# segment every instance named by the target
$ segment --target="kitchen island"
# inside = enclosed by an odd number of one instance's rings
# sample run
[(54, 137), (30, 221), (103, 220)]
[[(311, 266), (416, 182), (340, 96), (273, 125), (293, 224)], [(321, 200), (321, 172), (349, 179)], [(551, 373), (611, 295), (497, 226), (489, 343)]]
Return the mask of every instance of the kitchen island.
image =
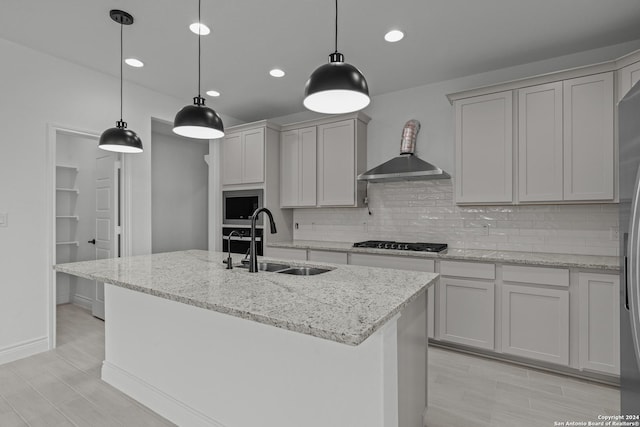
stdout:
[[(243, 268), (225, 269), (223, 253), (194, 250), (134, 257), (57, 265), (55, 270), (105, 282), (105, 359), (102, 370), (103, 379), (177, 424), (187, 426), (402, 426), (421, 426), (426, 403), (426, 289), (437, 280), (437, 274), (365, 267), (312, 263), (328, 272), (312, 276), (299, 276), (273, 272), (250, 273)], [(280, 261), (288, 265), (300, 266), (300, 261)]]

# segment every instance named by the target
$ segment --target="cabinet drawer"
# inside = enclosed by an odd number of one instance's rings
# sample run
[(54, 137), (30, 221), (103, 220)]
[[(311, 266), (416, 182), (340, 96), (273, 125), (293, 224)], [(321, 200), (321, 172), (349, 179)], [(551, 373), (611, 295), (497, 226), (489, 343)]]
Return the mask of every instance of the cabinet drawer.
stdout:
[(444, 276), (450, 276), (474, 278), (495, 280), (495, 264), (489, 264), (465, 262), (440, 261), (440, 274)]
[(569, 270), (567, 269), (537, 267), (515, 266), (505, 265), (503, 268), (503, 281), (508, 282), (515, 282), (547, 285), (565, 287), (569, 287)]
[(434, 260), (398, 256), (393, 256), (370, 254), (352, 253), (350, 256), (350, 264), (363, 266), (387, 268), (428, 272), (434, 272)]
[(347, 264), (347, 252), (318, 251), (320, 250), (308, 250), (308, 260), (313, 261), (324, 262), (338, 264)]
[(300, 260), (307, 261), (307, 253), (306, 249), (286, 248), (279, 248), (267, 247), (265, 250), (265, 255), (269, 257), (286, 260)]

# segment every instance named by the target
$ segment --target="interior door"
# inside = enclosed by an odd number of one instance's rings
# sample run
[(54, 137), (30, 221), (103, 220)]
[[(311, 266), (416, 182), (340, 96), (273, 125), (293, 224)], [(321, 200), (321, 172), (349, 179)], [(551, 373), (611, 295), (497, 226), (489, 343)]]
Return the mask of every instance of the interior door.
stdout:
[[(119, 210), (117, 168), (116, 154), (111, 153), (100, 153), (96, 159), (95, 190), (96, 209), (95, 222), (95, 260), (119, 257), (119, 247), (118, 243), (120, 231), (117, 214)], [(92, 315), (104, 320), (104, 282), (95, 282), (95, 293), (92, 303)]]

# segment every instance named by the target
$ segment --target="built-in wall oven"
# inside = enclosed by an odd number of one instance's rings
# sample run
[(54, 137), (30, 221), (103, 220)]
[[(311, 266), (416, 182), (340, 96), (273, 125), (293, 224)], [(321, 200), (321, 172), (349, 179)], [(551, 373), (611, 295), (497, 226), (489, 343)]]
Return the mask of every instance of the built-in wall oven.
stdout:
[[(251, 217), (254, 211), (263, 206), (263, 189), (223, 191), (223, 251), (227, 252), (231, 244), (231, 252), (244, 254), (249, 250), (251, 235)], [(256, 248), (258, 255), (263, 255), (263, 220), (261, 216), (257, 224), (256, 233)], [(232, 231), (237, 231), (233, 235), (229, 237)]]
[[(231, 244), (231, 253), (237, 253), (246, 254), (249, 249), (251, 237), (251, 229), (246, 227), (223, 227), (223, 251), (228, 252), (229, 248), (229, 244)], [(258, 255), (263, 256), (263, 228), (256, 228), (256, 250)], [(229, 237), (232, 231), (236, 231), (238, 234), (234, 234)]]

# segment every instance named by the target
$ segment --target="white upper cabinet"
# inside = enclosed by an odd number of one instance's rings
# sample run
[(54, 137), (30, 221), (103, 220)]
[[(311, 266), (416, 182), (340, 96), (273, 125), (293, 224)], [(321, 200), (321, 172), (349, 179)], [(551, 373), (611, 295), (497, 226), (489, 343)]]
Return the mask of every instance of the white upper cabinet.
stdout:
[(280, 149), (281, 156), (280, 195), (280, 201), (281, 207), (307, 207), (316, 205), (316, 161), (317, 157), (316, 152), (316, 126), (286, 131), (281, 134)]
[(595, 200), (612, 200), (614, 196), (614, 146), (613, 73), (609, 72), (564, 81), (564, 200), (584, 201)]
[(563, 85), (561, 81), (547, 84), (518, 89), (518, 188), (519, 200), (525, 202), (550, 201), (563, 201)]
[(459, 100), (455, 102), (456, 126), (456, 172), (455, 179), (457, 203), (510, 203), (512, 199), (512, 162), (513, 129), (512, 90)]
[(222, 165), (223, 175), (222, 180), (223, 185), (264, 183), (264, 160), (265, 138), (265, 128), (263, 126), (258, 128), (227, 134), (224, 138), (222, 145)]
[(621, 68), (618, 72), (618, 102), (622, 99), (638, 80), (640, 80), (640, 61)]

